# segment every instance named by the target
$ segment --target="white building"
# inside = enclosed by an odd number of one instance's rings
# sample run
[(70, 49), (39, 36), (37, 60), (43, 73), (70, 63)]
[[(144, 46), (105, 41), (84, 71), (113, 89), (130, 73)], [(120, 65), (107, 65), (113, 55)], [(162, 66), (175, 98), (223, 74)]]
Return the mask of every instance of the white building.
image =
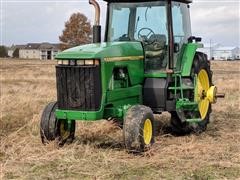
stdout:
[[(236, 60), (240, 60), (240, 48), (238, 48), (238, 51), (236, 55)], [(240, 46), (239, 45), (239, 47), (240, 47)]]
[(198, 51), (202, 52), (206, 54), (207, 54), (209, 60), (231, 60), (240, 59), (240, 49), (237, 47), (229, 47), (221, 46), (220, 44), (216, 43), (204, 43), (204, 47), (203, 48), (199, 48)]
[(19, 50), (19, 58), (26, 59), (36, 59), (47, 60), (51, 60), (55, 58), (56, 54), (60, 52), (59, 46), (58, 44), (42, 43), (28, 43), (25, 48)]
[(213, 55), (214, 59), (219, 60), (234, 60), (239, 59), (239, 48), (237, 47), (220, 47), (215, 49), (214, 50)]

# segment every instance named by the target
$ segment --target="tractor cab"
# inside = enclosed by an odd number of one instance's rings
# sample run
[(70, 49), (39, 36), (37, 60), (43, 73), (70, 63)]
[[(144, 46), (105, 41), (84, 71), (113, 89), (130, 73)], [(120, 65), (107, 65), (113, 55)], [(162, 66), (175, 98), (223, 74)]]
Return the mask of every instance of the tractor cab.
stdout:
[(122, 1), (114, 1), (108, 0), (108, 14), (105, 39), (107, 42), (122, 41), (137, 41), (142, 43), (145, 55), (145, 73), (164, 72), (169, 66), (168, 64), (170, 56), (170, 46), (173, 42), (173, 58), (174, 64), (175, 66), (180, 52), (184, 43), (188, 43), (188, 39), (191, 35), (191, 31), (189, 11), (189, 7), (188, 3), (178, 2), (171, 2), (171, 9), (169, 9), (169, 1), (128, 1), (130, 2)]

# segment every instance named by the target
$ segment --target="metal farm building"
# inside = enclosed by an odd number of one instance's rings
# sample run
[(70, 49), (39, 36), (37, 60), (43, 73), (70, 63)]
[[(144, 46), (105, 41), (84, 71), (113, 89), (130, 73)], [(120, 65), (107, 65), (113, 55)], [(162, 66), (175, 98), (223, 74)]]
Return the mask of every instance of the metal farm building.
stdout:
[(239, 60), (240, 58), (240, 48), (238, 47), (231, 47), (221, 46), (220, 44), (216, 44), (216, 43), (210, 45), (208, 42), (206, 45), (205, 43), (203, 48), (199, 48), (198, 51), (202, 52), (206, 54), (207, 54), (209, 60)]
[(239, 49), (238, 47), (220, 47), (216, 49), (214, 49), (213, 55), (214, 59), (219, 60), (234, 60), (239, 59), (239, 53), (238, 55)]

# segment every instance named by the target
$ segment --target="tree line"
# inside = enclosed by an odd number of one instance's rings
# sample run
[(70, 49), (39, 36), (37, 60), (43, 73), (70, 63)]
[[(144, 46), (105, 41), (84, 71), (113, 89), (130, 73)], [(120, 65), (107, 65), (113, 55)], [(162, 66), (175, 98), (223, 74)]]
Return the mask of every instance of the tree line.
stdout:
[[(8, 48), (5, 46), (1, 45), (0, 48), (0, 58), (5, 58), (9, 57), (8, 54)], [(13, 53), (13, 57), (15, 58), (19, 58), (19, 48), (16, 48)]]
[(8, 57), (7, 49), (6, 46), (0, 46), (0, 57), (4, 58), (2, 57)]

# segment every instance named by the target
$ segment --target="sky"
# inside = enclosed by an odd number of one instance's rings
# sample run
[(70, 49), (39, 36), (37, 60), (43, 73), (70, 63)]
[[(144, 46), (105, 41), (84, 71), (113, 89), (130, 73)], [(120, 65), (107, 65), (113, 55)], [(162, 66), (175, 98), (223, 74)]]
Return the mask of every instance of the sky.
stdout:
[[(94, 14), (94, 8), (88, 4), (88, 0), (0, 0), (0, 43), (9, 46), (13, 44), (24, 44), (32, 42), (46, 42), (57, 43), (59, 42), (58, 38), (64, 28), (64, 24), (69, 18), (72, 13), (76, 12), (80, 12), (86, 15), (93, 24)], [(240, 46), (240, 0), (193, 0), (191, 7), (192, 35), (203, 37), (203, 42), (219, 43), (225, 46)], [(106, 4), (103, 0), (98, 0), (101, 7), (101, 23), (105, 28)]]

